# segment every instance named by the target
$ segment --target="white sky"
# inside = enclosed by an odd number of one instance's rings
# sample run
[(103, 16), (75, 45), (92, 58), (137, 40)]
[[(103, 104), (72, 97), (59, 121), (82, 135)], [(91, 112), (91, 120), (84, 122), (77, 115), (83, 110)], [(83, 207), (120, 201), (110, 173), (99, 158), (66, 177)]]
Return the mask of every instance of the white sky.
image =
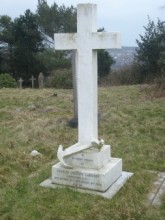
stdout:
[[(106, 31), (118, 31), (122, 33), (122, 46), (136, 46), (136, 39), (139, 39), (139, 34), (144, 35), (144, 30), (143, 26), (145, 26), (148, 24), (148, 20), (147, 16), (149, 15), (151, 19), (157, 22), (157, 18), (160, 18), (161, 21), (165, 20), (165, 10), (161, 9), (162, 6), (165, 6), (165, 0), (64, 0), (66, 1), (58, 0), (47, 0), (48, 4), (52, 5), (55, 1), (59, 6), (63, 4), (66, 6), (71, 6), (72, 4), (75, 8), (78, 3), (93, 3), (97, 4), (98, 24), (98, 28), (104, 27)], [(29, 9), (33, 12), (35, 12), (37, 8), (38, 0), (0, 0), (0, 15), (7, 15), (13, 18), (17, 17), (21, 14), (24, 14), (25, 10)]]

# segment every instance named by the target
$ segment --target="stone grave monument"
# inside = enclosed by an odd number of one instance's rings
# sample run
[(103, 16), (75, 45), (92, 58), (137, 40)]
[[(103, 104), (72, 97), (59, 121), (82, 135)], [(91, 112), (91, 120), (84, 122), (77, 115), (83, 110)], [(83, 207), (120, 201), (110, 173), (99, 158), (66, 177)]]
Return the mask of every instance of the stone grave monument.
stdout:
[(32, 83), (32, 89), (34, 89), (34, 81), (37, 79), (33, 77), (35, 76), (32, 75), (32, 77), (30, 79)]
[(44, 87), (44, 76), (42, 72), (41, 71), (38, 77), (38, 81), (39, 89), (45, 88)]
[(19, 88), (22, 89), (22, 84), (24, 80), (21, 78), (17, 81), (19, 81)]
[(68, 121), (69, 126), (73, 128), (77, 128), (78, 124), (78, 107), (77, 92), (77, 77), (76, 62), (77, 64), (76, 57), (76, 51), (74, 50), (72, 50), (72, 71), (73, 87), (73, 92), (74, 108), (74, 115), (72, 119)]
[(105, 197), (110, 198), (117, 192), (132, 174), (127, 172), (122, 172), (122, 159), (118, 158), (111, 158), (111, 146), (104, 144), (104, 140), (98, 140), (98, 115), (97, 92), (97, 49), (117, 48), (121, 47), (120, 33), (115, 33), (97, 32), (96, 17), (97, 17), (96, 13), (97, 7), (95, 4), (78, 4), (77, 9), (77, 33), (73, 34), (55, 34), (55, 50), (74, 50), (76, 58), (77, 80), (78, 104), (78, 143), (64, 150), (63, 149), (62, 145), (59, 146), (57, 156), (60, 162), (52, 166), (52, 176), (48, 183), (44, 182), (40, 184), (43, 186), (48, 186), (52, 187), (59, 186), (69, 186), (76, 190), (81, 189), (85, 189), (89, 192), (99, 193)]

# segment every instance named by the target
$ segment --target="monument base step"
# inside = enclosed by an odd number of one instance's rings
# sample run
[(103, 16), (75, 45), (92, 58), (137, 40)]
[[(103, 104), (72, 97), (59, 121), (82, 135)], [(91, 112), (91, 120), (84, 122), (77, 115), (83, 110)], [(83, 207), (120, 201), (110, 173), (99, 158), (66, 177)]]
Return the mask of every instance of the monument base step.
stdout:
[(110, 158), (112, 159), (101, 168), (101, 169), (97, 170), (93, 169), (73, 168), (74, 169), (68, 168), (63, 166), (61, 162), (58, 163), (53, 166), (52, 167), (52, 183), (56, 184), (69, 186), (98, 191), (105, 192), (122, 174), (122, 159), (118, 158)]
[(102, 149), (92, 148), (88, 149), (83, 151), (84, 152), (79, 152), (64, 158), (65, 163), (70, 166), (73, 167), (78, 167), (81, 169), (94, 169), (98, 170), (102, 168), (105, 164), (109, 162), (111, 158), (111, 146), (109, 145), (104, 145), (100, 148)]
[(112, 185), (104, 192), (100, 192), (92, 190), (87, 189), (83, 189), (74, 187), (71, 187), (63, 185), (53, 184), (52, 182), (52, 178), (47, 179), (41, 183), (40, 182), (40, 186), (48, 188), (56, 189), (61, 188), (68, 188), (72, 190), (77, 192), (90, 194), (95, 195), (102, 196), (103, 198), (110, 199), (121, 189), (126, 182), (133, 174), (133, 173), (123, 171), (121, 176), (115, 181), (113, 185)]

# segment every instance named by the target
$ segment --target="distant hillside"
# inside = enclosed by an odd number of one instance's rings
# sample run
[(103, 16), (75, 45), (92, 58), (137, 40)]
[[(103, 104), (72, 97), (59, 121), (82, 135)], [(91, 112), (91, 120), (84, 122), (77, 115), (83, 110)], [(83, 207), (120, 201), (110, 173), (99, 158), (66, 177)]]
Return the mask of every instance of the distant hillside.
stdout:
[(132, 63), (134, 56), (134, 55), (136, 52), (136, 47), (123, 47), (120, 49), (111, 49), (107, 50), (112, 57), (113, 57), (116, 62), (112, 67), (112, 69), (117, 69), (129, 64)]

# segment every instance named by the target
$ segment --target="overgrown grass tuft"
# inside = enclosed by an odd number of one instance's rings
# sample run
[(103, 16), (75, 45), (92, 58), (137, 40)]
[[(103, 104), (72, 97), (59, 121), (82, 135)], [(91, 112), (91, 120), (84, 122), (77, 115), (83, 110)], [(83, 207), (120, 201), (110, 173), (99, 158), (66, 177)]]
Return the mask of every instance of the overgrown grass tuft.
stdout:
[[(54, 190), (40, 187), (39, 183), (51, 176), (51, 167), (57, 160), (56, 156), (58, 145), (63, 144), (66, 148), (77, 142), (77, 129), (68, 128), (68, 120), (73, 117), (73, 99), (71, 90), (56, 90), (50, 89), (38, 90), (24, 89), (26, 90), (10, 89), (1, 89), (0, 92), (0, 194), (0, 220), (13, 219), (21, 220), (38, 219), (73, 220), (77, 219), (82, 220), (101, 220), (142, 219), (147, 220), (164, 219), (165, 213), (165, 197), (162, 197), (162, 207), (156, 208), (146, 204), (147, 196), (152, 188), (152, 184), (156, 177), (155, 173), (148, 171), (160, 171), (165, 172), (165, 110), (165, 105), (163, 97), (149, 98), (149, 92), (146, 97), (146, 91), (139, 86), (124, 86), (120, 87), (115, 87), (99, 88), (99, 110), (101, 117), (99, 124), (99, 138), (103, 138), (106, 144), (111, 144), (112, 148), (112, 156), (123, 158), (123, 169), (134, 173), (133, 177), (129, 180), (113, 199), (107, 200), (102, 197), (75, 192), (69, 189), (56, 189)], [(35, 149), (39, 151), (41, 155), (37, 157), (31, 157), (30, 152)], [(33, 104), (34, 108), (30, 108)]]

